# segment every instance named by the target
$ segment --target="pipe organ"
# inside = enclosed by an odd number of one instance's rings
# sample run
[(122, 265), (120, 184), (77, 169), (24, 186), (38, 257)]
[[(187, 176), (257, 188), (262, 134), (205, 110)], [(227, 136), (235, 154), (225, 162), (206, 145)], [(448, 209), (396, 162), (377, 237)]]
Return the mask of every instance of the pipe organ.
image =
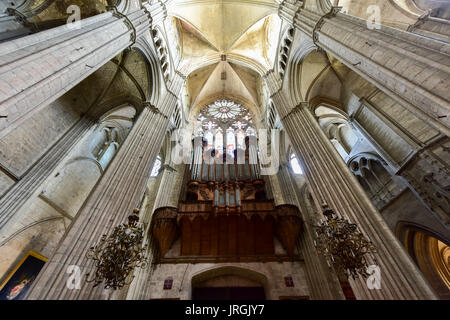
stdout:
[[(157, 263), (213, 262), (290, 261), (300, 258), (296, 246), (301, 230), (302, 222), (298, 207), (290, 205), (275, 206), (274, 201), (266, 197), (265, 182), (261, 177), (256, 134), (248, 130), (246, 136), (241, 136), (228, 134), (217, 136), (217, 132), (225, 132), (227, 125), (223, 131), (217, 130), (215, 134), (209, 134), (209, 138), (199, 134), (193, 141), (192, 161), (189, 167), (189, 174), (185, 177), (187, 186), (177, 208), (159, 208), (154, 212), (151, 229), (157, 256)], [(168, 251), (176, 241), (179, 241), (179, 250), (175, 256)], [(208, 133), (214, 125), (208, 122)], [(209, 120), (203, 117), (204, 122)]]

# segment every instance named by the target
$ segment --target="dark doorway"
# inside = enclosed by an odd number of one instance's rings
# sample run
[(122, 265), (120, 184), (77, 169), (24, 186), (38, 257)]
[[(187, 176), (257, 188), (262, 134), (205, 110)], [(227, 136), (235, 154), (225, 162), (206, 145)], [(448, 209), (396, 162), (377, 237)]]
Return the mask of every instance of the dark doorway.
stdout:
[(263, 287), (198, 287), (193, 289), (192, 300), (266, 300), (265, 292)]

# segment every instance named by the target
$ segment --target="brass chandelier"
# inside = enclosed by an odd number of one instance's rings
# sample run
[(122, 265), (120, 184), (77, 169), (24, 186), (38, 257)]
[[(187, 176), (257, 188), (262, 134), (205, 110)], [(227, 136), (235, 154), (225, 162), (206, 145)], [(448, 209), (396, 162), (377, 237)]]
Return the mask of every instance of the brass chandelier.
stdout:
[(314, 244), (318, 252), (325, 257), (329, 266), (333, 265), (336, 271), (346, 276), (347, 278), (352, 277), (353, 279), (358, 278), (360, 274), (365, 278), (371, 274), (366, 271), (370, 264), (367, 259), (369, 255), (375, 265), (376, 259), (373, 254), (377, 251), (371, 241), (365, 238), (363, 234), (359, 231), (357, 224), (351, 223), (346, 219), (337, 216), (332, 209), (327, 208), (323, 212), (326, 221), (321, 220), (315, 227), (316, 240), (314, 240)]
[(147, 245), (142, 246), (144, 235), (143, 227), (138, 223), (139, 219), (139, 210), (135, 209), (132, 215), (128, 216), (128, 223), (117, 226), (109, 237), (105, 233), (102, 237), (98, 245), (92, 246), (86, 254), (87, 258), (95, 260), (95, 274), (92, 279), (88, 279), (90, 274), (88, 272), (86, 281), (89, 283), (94, 282), (94, 288), (103, 282), (105, 283), (104, 289), (112, 288), (113, 290), (120, 289), (125, 285), (129, 285), (135, 276), (129, 279), (130, 274), (137, 268), (145, 268), (147, 265), (147, 260), (145, 256)]

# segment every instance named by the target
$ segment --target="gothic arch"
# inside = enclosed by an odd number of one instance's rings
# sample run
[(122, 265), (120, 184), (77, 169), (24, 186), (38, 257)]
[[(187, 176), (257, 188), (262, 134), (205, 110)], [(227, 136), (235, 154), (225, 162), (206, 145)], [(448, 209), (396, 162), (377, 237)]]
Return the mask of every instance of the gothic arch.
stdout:
[(59, 215), (49, 215), (49, 216), (30, 223), (25, 226), (16, 229), (10, 234), (3, 238), (0, 244), (0, 253), (2, 257), (2, 263), (0, 266), (0, 281), (4, 280), (4, 278), (16, 265), (20, 259), (29, 250), (33, 250), (39, 252), (47, 252), (43, 254), (48, 257), (47, 253), (51, 252), (56, 249), (58, 242), (54, 240), (55, 236), (59, 239), (63, 237), (67, 227), (65, 220), (65, 218)]
[(218, 93), (207, 97), (198, 102), (190, 108), (189, 113), (188, 119), (191, 121), (195, 121), (203, 108), (208, 105), (218, 100), (223, 99), (228, 99), (240, 104), (247, 108), (252, 114), (255, 118), (254, 124), (258, 129), (261, 124), (260, 120), (262, 116), (260, 107), (256, 105), (252, 102), (240, 96), (236, 96), (228, 94)]
[(396, 223), (395, 229), (395, 234), (399, 240), (403, 243), (406, 239), (406, 231), (415, 232), (421, 232), (429, 235), (430, 236), (435, 238), (448, 245), (450, 245), (450, 238), (448, 234), (443, 233), (436, 229), (431, 226), (427, 226), (423, 224), (418, 223), (406, 220), (401, 220)]
[(206, 268), (194, 274), (191, 279), (191, 290), (190, 299), (192, 299), (192, 295), (194, 287), (205, 281), (220, 277), (227, 276), (236, 276), (248, 279), (261, 285), (264, 289), (267, 299), (270, 299), (269, 295), (270, 293), (269, 288), (269, 284), (267, 276), (251, 268), (244, 268), (233, 266), (222, 266), (220, 267), (216, 267)]
[(132, 48), (139, 52), (144, 59), (145, 59), (147, 63), (148, 79), (148, 93), (147, 101), (156, 106), (160, 99), (160, 95), (165, 84), (162, 73), (161, 72), (160, 63), (157, 59), (157, 54), (153, 50), (153, 46), (151, 38), (151, 32), (149, 31), (146, 37), (140, 37), (133, 46)]
[(286, 69), (287, 71), (283, 79), (288, 79), (289, 87), (288, 89), (295, 105), (299, 104), (300, 102), (304, 101), (304, 97), (302, 95), (300, 90), (299, 77), (301, 73), (303, 61), (309, 54), (317, 50), (317, 47), (310, 38), (305, 37), (299, 44), (291, 50), (290, 57), (288, 64)]
[(417, 225), (406, 222), (401, 222), (397, 225), (396, 234), (405, 247), (410, 256), (415, 262), (437, 294), (441, 299), (450, 300), (450, 242), (444, 240), (437, 234), (427, 229)]
[(144, 107), (144, 102), (139, 97), (132, 95), (126, 95), (128, 96), (123, 96), (106, 99), (101, 103), (92, 108), (88, 113), (89, 116), (94, 119), (100, 121), (105, 118), (109, 114), (114, 113), (114, 111), (119, 109), (124, 106), (128, 106), (133, 107), (136, 111), (135, 118), (137, 118), (142, 111)]
[(359, 163), (360, 159), (363, 158), (380, 162), (386, 169), (387, 170), (388, 166), (387, 168), (388, 164), (382, 158), (377, 155), (373, 153), (365, 152), (363, 152), (355, 155), (348, 159), (347, 164), (351, 170), (355, 173), (359, 173), (358, 169), (352, 167), (353, 162), (356, 161)]
[(388, 169), (389, 169), (386, 162), (376, 154), (364, 152), (366, 153), (360, 153), (348, 159), (347, 164), (350, 170), (356, 177), (364, 190), (377, 208), (381, 210), (386, 204), (399, 195), (399, 193), (402, 188), (392, 176)]
[(343, 159), (345, 162), (346, 159), (351, 153), (358, 139), (349, 122), (348, 116), (345, 112), (331, 104), (322, 102), (313, 106), (312, 110), (319, 124), (326, 135)]
[(342, 82), (340, 78), (333, 67), (328, 55), (318, 50), (314, 43), (309, 39), (301, 39), (298, 46), (292, 50), (294, 50), (288, 63), (288, 75), (284, 76), (289, 80), (289, 86), (287, 89), (290, 94), (293, 103), (297, 105), (304, 100), (310, 102), (320, 99), (339, 101), (341, 97)]
[(100, 118), (98, 125), (93, 127), (80, 141), (74, 148), (51, 179), (47, 182), (39, 196), (41, 199), (66, 217), (73, 218), (77, 213), (95, 185), (106, 169), (125, 140), (127, 135), (131, 128), (135, 119), (136, 111), (134, 107), (130, 105), (124, 104), (112, 109)]

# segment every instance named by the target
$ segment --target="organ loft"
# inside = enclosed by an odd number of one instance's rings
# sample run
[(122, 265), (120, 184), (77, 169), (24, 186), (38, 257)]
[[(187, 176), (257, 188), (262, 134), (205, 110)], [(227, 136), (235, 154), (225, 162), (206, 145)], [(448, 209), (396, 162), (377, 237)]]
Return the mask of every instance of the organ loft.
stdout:
[(450, 2), (433, 0), (208, 0), (204, 1), (186, 0), (13, 0), (0, 2), (0, 300), (450, 300), (450, 129)]

